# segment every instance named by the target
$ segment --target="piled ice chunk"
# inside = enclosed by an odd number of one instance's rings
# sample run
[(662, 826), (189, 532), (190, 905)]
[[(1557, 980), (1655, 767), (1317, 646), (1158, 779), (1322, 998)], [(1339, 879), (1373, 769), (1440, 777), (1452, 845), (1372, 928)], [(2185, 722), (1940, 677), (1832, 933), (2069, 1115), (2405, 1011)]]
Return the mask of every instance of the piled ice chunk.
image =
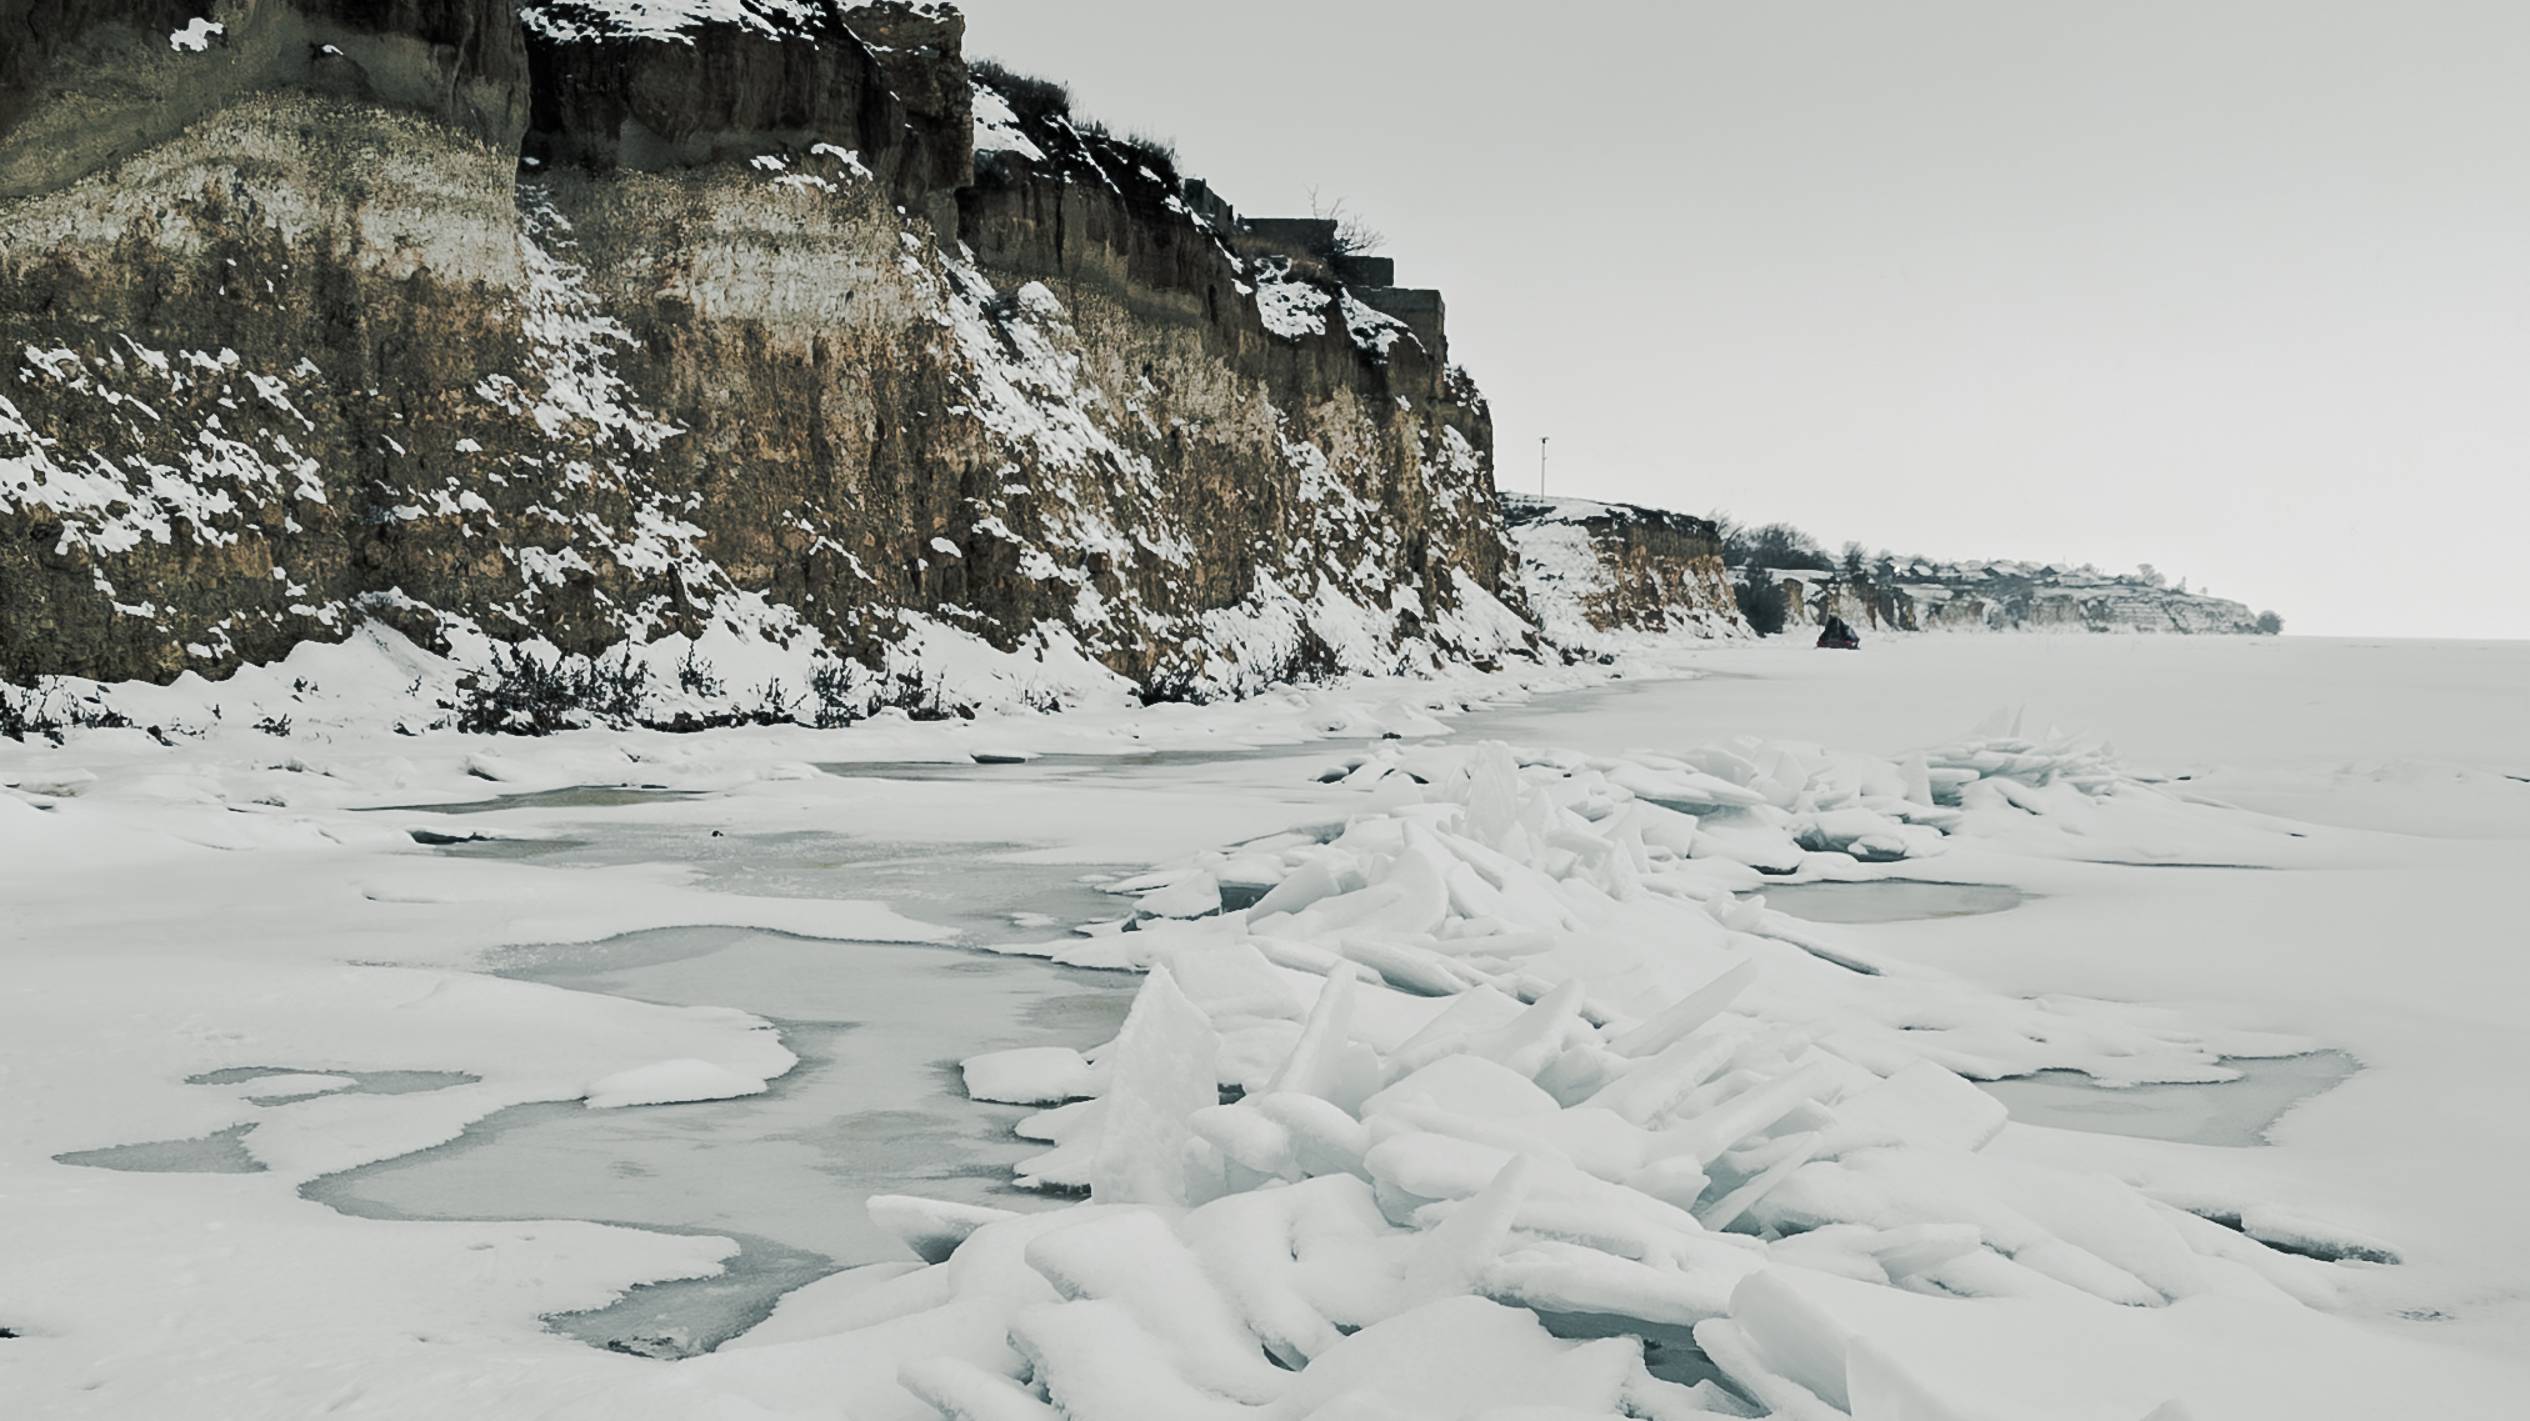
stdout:
[[(2294, 1307), (2329, 1297), (2329, 1268), (2152, 1199), (2120, 1180), (1985, 1153), (2004, 1122), (2002, 1107), (1963, 1078), (2074, 1064), (2133, 1077), (2202, 1078), (2221, 1069), (2209, 1050), (2140, 1013), (2097, 1002), (2007, 1000), (1946, 976), (1873, 960), (1741, 898), (1771, 871), (1832, 872), (1933, 853), (1980, 815), (2053, 813), (2055, 797), (2138, 793), (2091, 751), (2003, 737), (1903, 763), (1756, 746), (1624, 760), (1516, 755), (1503, 746), (1379, 749), (1340, 777), (1370, 798), (1340, 833), (1251, 843), (1139, 879), (1136, 928), (1038, 948), (1066, 961), (1149, 972), (1120, 1035), (1094, 1051), (1007, 1053), (966, 1063), (976, 1094), (1049, 1106), (1020, 1129), (1051, 1147), (1021, 1166), (1023, 1183), (1088, 1195), (1081, 1207), (1028, 1217), (884, 1200), (872, 1212), (935, 1266), (856, 1288), (835, 1319), (868, 1327), (939, 1313), (944, 1344), (902, 1371), (906, 1393), (951, 1418), (1412, 1418), (1742, 1415), (1964, 1417), (1846, 1323), (1844, 1298), (1906, 1295), (1914, 1308), (1971, 1307), (1970, 1299), (2040, 1299), (2053, 1308), (2149, 1308), (2211, 1295)], [(1693, 1339), (1703, 1376), (1653, 1375), (1637, 1339), (1559, 1340), (1574, 1318)], [(784, 1308), (787, 1336), (818, 1309), (814, 1288)]]

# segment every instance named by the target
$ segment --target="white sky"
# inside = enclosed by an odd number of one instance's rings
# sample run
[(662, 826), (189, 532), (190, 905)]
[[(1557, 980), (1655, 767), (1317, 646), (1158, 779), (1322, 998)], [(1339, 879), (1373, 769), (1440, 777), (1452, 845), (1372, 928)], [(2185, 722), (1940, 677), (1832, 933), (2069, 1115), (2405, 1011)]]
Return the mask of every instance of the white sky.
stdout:
[(1252, 215), (1305, 213), (1313, 185), (1387, 232), (1403, 283), (1444, 288), (1455, 351), (1494, 400), (1503, 484), (1535, 487), (1537, 437), (1552, 434), (1556, 491), (1798, 523), (1823, 539), (1926, 554), (2153, 564), (2317, 634), (2530, 636), (2530, 49), (2530, 0), (1732, 0), (1577, 0), (1562, 5), (1320, 0), (1237, 7), (1172, 0), (966, 0), (970, 51), (1071, 83), (1085, 113), (1177, 140), (1184, 164)]

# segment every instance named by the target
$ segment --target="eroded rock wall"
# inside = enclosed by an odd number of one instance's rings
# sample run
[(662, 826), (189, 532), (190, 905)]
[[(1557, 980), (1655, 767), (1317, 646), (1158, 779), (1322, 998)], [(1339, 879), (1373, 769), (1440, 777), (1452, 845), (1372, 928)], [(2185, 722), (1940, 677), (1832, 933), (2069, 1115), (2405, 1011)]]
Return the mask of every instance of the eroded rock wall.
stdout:
[(0, 672), (158, 679), (266, 660), (377, 615), (428, 639), (454, 624), (584, 651), (717, 625), (869, 655), (919, 621), (1011, 649), (1074, 649), (1165, 693), (1225, 694), (1308, 669), (1382, 670), (1526, 647), (1491, 495), (1491, 433), (1480, 396), (1411, 333), (1325, 274), (1260, 264), (1178, 199), (1177, 180), (1058, 116), (978, 126), (957, 15), (935, 7), (736, 3), (713, 23), (633, 24), (612, 0), (172, 3), (0, 0), (8, 75), (0, 147)]
[(1706, 519), (1644, 507), (1506, 493), (1500, 497), (1504, 518), (1518, 555), (1526, 596), (1545, 633), (1561, 646), (1588, 649), (1622, 632), (1737, 637), (1751, 634), (1733, 596), (1716, 525)]
[[(1195, 641), (1212, 658), (1300, 657), (1371, 669), (1383, 644), (1433, 640), (1482, 656), (1498, 650), (1507, 556), (1492, 505), (1492, 427), (1481, 394), (1401, 324), (1370, 311), (1328, 273), (1300, 274), (1185, 206), (1177, 177), (1146, 154), (1056, 118), (985, 127), (975, 183), (961, 194), (961, 238), (1024, 324), (1040, 315), (1064, 327), (1057, 345), (1078, 350), (1076, 381), (1120, 397), (1121, 408), (1086, 457), (1107, 469), (1104, 504), (1043, 508), (1025, 524), (990, 496), (977, 502), (968, 556), (1044, 567), (1064, 544), (1117, 549), (1137, 570), (1112, 590), (1094, 582), (1102, 558), (1040, 579), (1057, 598), (1094, 594), (1121, 621), (1084, 630), (1102, 656), (1183, 586), (1208, 610)], [(1261, 665), (1232, 672), (1225, 661), (1219, 672), (1252, 685)]]
[[(1735, 572), (1725, 566), (1718, 528), (1709, 520), (1653, 508), (1505, 492), (1499, 500), (1526, 602), (1549, 641), (1574, 650), (1604, 649), (1629, 632), (1709, 637), (1753, 634), (1738, 606)], [(2258, 617), (2242, 604), (2170, 587), (2148, 578), (2017, 562), (1895, 565), (1893, 561), (1855, 575), (1804, 568), (1766, 570), (1783, 597), (1786, 630), (1816, 630), (1832, 615), (1861, 631), (2027, 631), (2249, 634), (2261, 631)]]
[(1806, 570), (1780, 570), (1774, 575), (1786, 594), (1787, 626), (1818, 627), (1832, 614), (1858, 629), (1994, 632), (2163, 633), (2189, 635), (2259, 634), (2258, 616), (2242, 603), (2171, 588), (2138, 577), (2013, 563), (1907, 567), (1889, 581), (1870, 574), (1858, 581), (1837, 574)]

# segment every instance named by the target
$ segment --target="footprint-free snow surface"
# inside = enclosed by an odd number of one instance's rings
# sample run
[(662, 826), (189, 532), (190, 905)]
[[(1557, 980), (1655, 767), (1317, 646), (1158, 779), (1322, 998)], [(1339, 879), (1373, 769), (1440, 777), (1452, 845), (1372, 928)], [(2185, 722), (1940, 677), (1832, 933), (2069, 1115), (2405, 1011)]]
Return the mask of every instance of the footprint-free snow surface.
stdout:
[[(203, 734), (87, 733), (60, 749), (0, 745), (0, 1052), (12, 1122), (0, 1144), (0, 1306), (10, 1402), (33, 1416), (849, 1417), (856, 1421), (1455, 1421), (1773, 1415), (1807, 1421), (2509, 1418), (2530, 1388), (2530, 1225), (2512, 1199), (2530, 1158), (2516, 1075), (2529, 984), (2511, 898), (2530, 810), (2518, 745), (2530, 650), (2142, 638), (1894, 638), (1833, 658), (1797, 647), (1639, 646), (1616, 664), (1290, 691), (1249, 703), (689, 736), (587, 732), (535, 743), (382, 733), (358, 686), (390, 704), (423, 655), (378, 632), (212, 688), (168, 688), (149, 719)], [(263, 694), (293, 699), (292, 737), (251, 732)]]

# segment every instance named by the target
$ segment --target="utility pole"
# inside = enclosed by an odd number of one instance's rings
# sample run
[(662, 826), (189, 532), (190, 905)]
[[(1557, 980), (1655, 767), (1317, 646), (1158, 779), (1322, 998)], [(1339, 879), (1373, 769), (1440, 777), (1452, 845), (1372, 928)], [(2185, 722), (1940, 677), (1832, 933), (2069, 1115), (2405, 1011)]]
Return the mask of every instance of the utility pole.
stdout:
[(1540, 493), (1542, 498), (1547, 495), (1547, 460), (1549, 439), (1541, 436), (1540, 443)]

